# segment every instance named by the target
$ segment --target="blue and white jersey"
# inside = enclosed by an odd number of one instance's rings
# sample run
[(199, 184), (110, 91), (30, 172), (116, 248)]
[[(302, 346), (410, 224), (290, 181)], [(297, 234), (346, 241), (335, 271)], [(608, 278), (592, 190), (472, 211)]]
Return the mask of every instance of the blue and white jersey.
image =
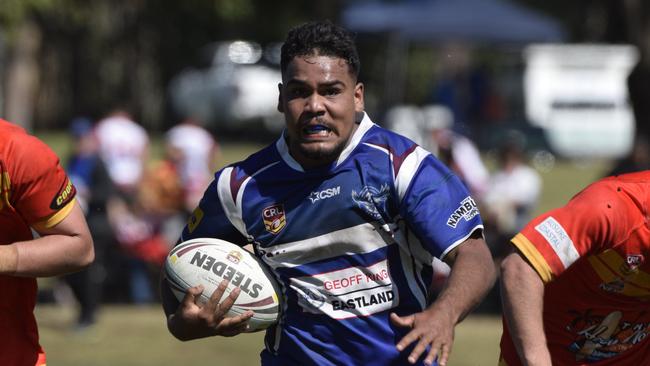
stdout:
[(290, 155), (284, 137), (245, 160), (220, 170), (184, 231), (182, 240), (201, 237), (216, 237), (243, 245), (252, 243), (256, 253), (270, 268), (281, 285), (284, 297), (282, 316), (277, 325), (267, 330), (262, 365), (408, 365), (409, 348), (400, 354), (394, 346), (408, 331), (391, 325), (389, 318), (391, 311), (403, 316), (422, 311), (428, 304), (434, 256), (441, 259), (475, 231), (483, 228), (477, 206), (460, 180), (432, 155), (408, 139), (377, 126), (366, 115), (338, 160), (330, 165), (305, 171)]

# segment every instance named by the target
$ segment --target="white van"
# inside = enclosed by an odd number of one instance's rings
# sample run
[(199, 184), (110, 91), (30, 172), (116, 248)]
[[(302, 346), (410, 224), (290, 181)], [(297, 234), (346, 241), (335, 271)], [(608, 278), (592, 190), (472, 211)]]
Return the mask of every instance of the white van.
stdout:
[(566, 44), (546, 45), (530, 45), (524, 52), (526, 67), (524, 78), (524, 87), (526, 115), (531, 124), (542, 128), (551, 149), (560, 156), (571, 158), (620, 158), (629, 153), (633, 145), (635, 130), (634, 116), (629, 101), (627, 85), (627, 78), (639, 57), (638, 51), (635, 47), (627, 45)]

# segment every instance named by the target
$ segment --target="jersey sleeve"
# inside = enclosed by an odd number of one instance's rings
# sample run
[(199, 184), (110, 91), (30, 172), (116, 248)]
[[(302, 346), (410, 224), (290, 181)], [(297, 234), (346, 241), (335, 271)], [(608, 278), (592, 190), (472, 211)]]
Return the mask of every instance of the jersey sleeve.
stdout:
[(628, 232), (630, 220), (626, 220), (627, 211), (625, 205), (624, 198), (616, 192), (616, 188), (606, 184), (598, 183), (588, 187), (573, 198), (565, 206), (550, 211), (535, 218), (510, 241), (529, 262), (538, 273), (544, 282), (548, 282), (562, 273), (580, 258), (594, 251), (600, 250), (617, 242), (617, 238)]
[(30, 226), (37, 230), (55, 226), (65, 218), (72, 209), (76, 192), (75, 188), (67, 176), (56, 154), (44, 143), (35, 137), (25, 134), (17, 134), (12, 143), (10, 160), (6, 162), (10, 188), (12, 196), (11, 200), (14, 207)]
[(460, 179), (434, 157), (430, 155), (423, 160), (401, 203), (400, 213), (418, 238), (426, 250), (434, 256), (443, 259), (446, 254), (455, 247), (463, 242), (477, 229), (482, 229), (483, 226), (477, 205)]
[(206, 190), (198, 206), (189, 218), (181, 236), (180, 241), (186, 241), (192, 239), (205, 237), (222, 239), (236, 244), (243, 245), (247, 244), (247, 240), (231, 223), (220, 200), (218, 193), (218, 185), (219, 177), (224, 171), (219, 171), (215, 178)]

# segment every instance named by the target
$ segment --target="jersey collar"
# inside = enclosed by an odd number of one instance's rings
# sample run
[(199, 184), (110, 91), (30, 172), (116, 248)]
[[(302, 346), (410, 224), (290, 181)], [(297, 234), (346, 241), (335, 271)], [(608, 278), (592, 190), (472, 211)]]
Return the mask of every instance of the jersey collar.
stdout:
[[(366, 132), (375, 125), (365, 111), (364, 115), (357, 129), (333, 166), (333, 168), (338, 167), (352, 152), (359, 144)], [(287, 165), (293, 169), (304, 173), (303, 167), (290, 155), (285, 136), (286, 132), (286, 128), (280, 137), (276, 142), (276, 148), (282, 158)]]

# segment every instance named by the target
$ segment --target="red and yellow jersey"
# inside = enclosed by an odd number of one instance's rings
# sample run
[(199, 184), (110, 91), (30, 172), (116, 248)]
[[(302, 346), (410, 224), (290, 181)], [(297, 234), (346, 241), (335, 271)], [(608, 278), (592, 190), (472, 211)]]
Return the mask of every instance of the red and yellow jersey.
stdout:
[[(33, 238), (31, 228), (37, 229), (53, 227), (65, 218), (71, 210), (76, 191), (60, 165), (58, 158), (43, 142), (28, 134), (21, 128), (0, 119), (0, 246)], [(36, 280), (31, 278), (0, 275), (0, 288), (2, 292), (0, 301), (0, 365), (34, 366), (44, 364), (44, 354), (38, 342), (38, 331), (33, 313), (37, 289)]]
[[(564, 207), (553, 210), (534, 219), (511, 241), (533, 266), (545, 283), (544, 308), (544, 327), (554, 365), (644, 365), (650, 360), (650, 263), (650, 255), (650, 171), (601, 179), (580, 192)], [(520, 364), (508, 331), (506, 326), (501, 342), (502, 362), (510, 366)]]

